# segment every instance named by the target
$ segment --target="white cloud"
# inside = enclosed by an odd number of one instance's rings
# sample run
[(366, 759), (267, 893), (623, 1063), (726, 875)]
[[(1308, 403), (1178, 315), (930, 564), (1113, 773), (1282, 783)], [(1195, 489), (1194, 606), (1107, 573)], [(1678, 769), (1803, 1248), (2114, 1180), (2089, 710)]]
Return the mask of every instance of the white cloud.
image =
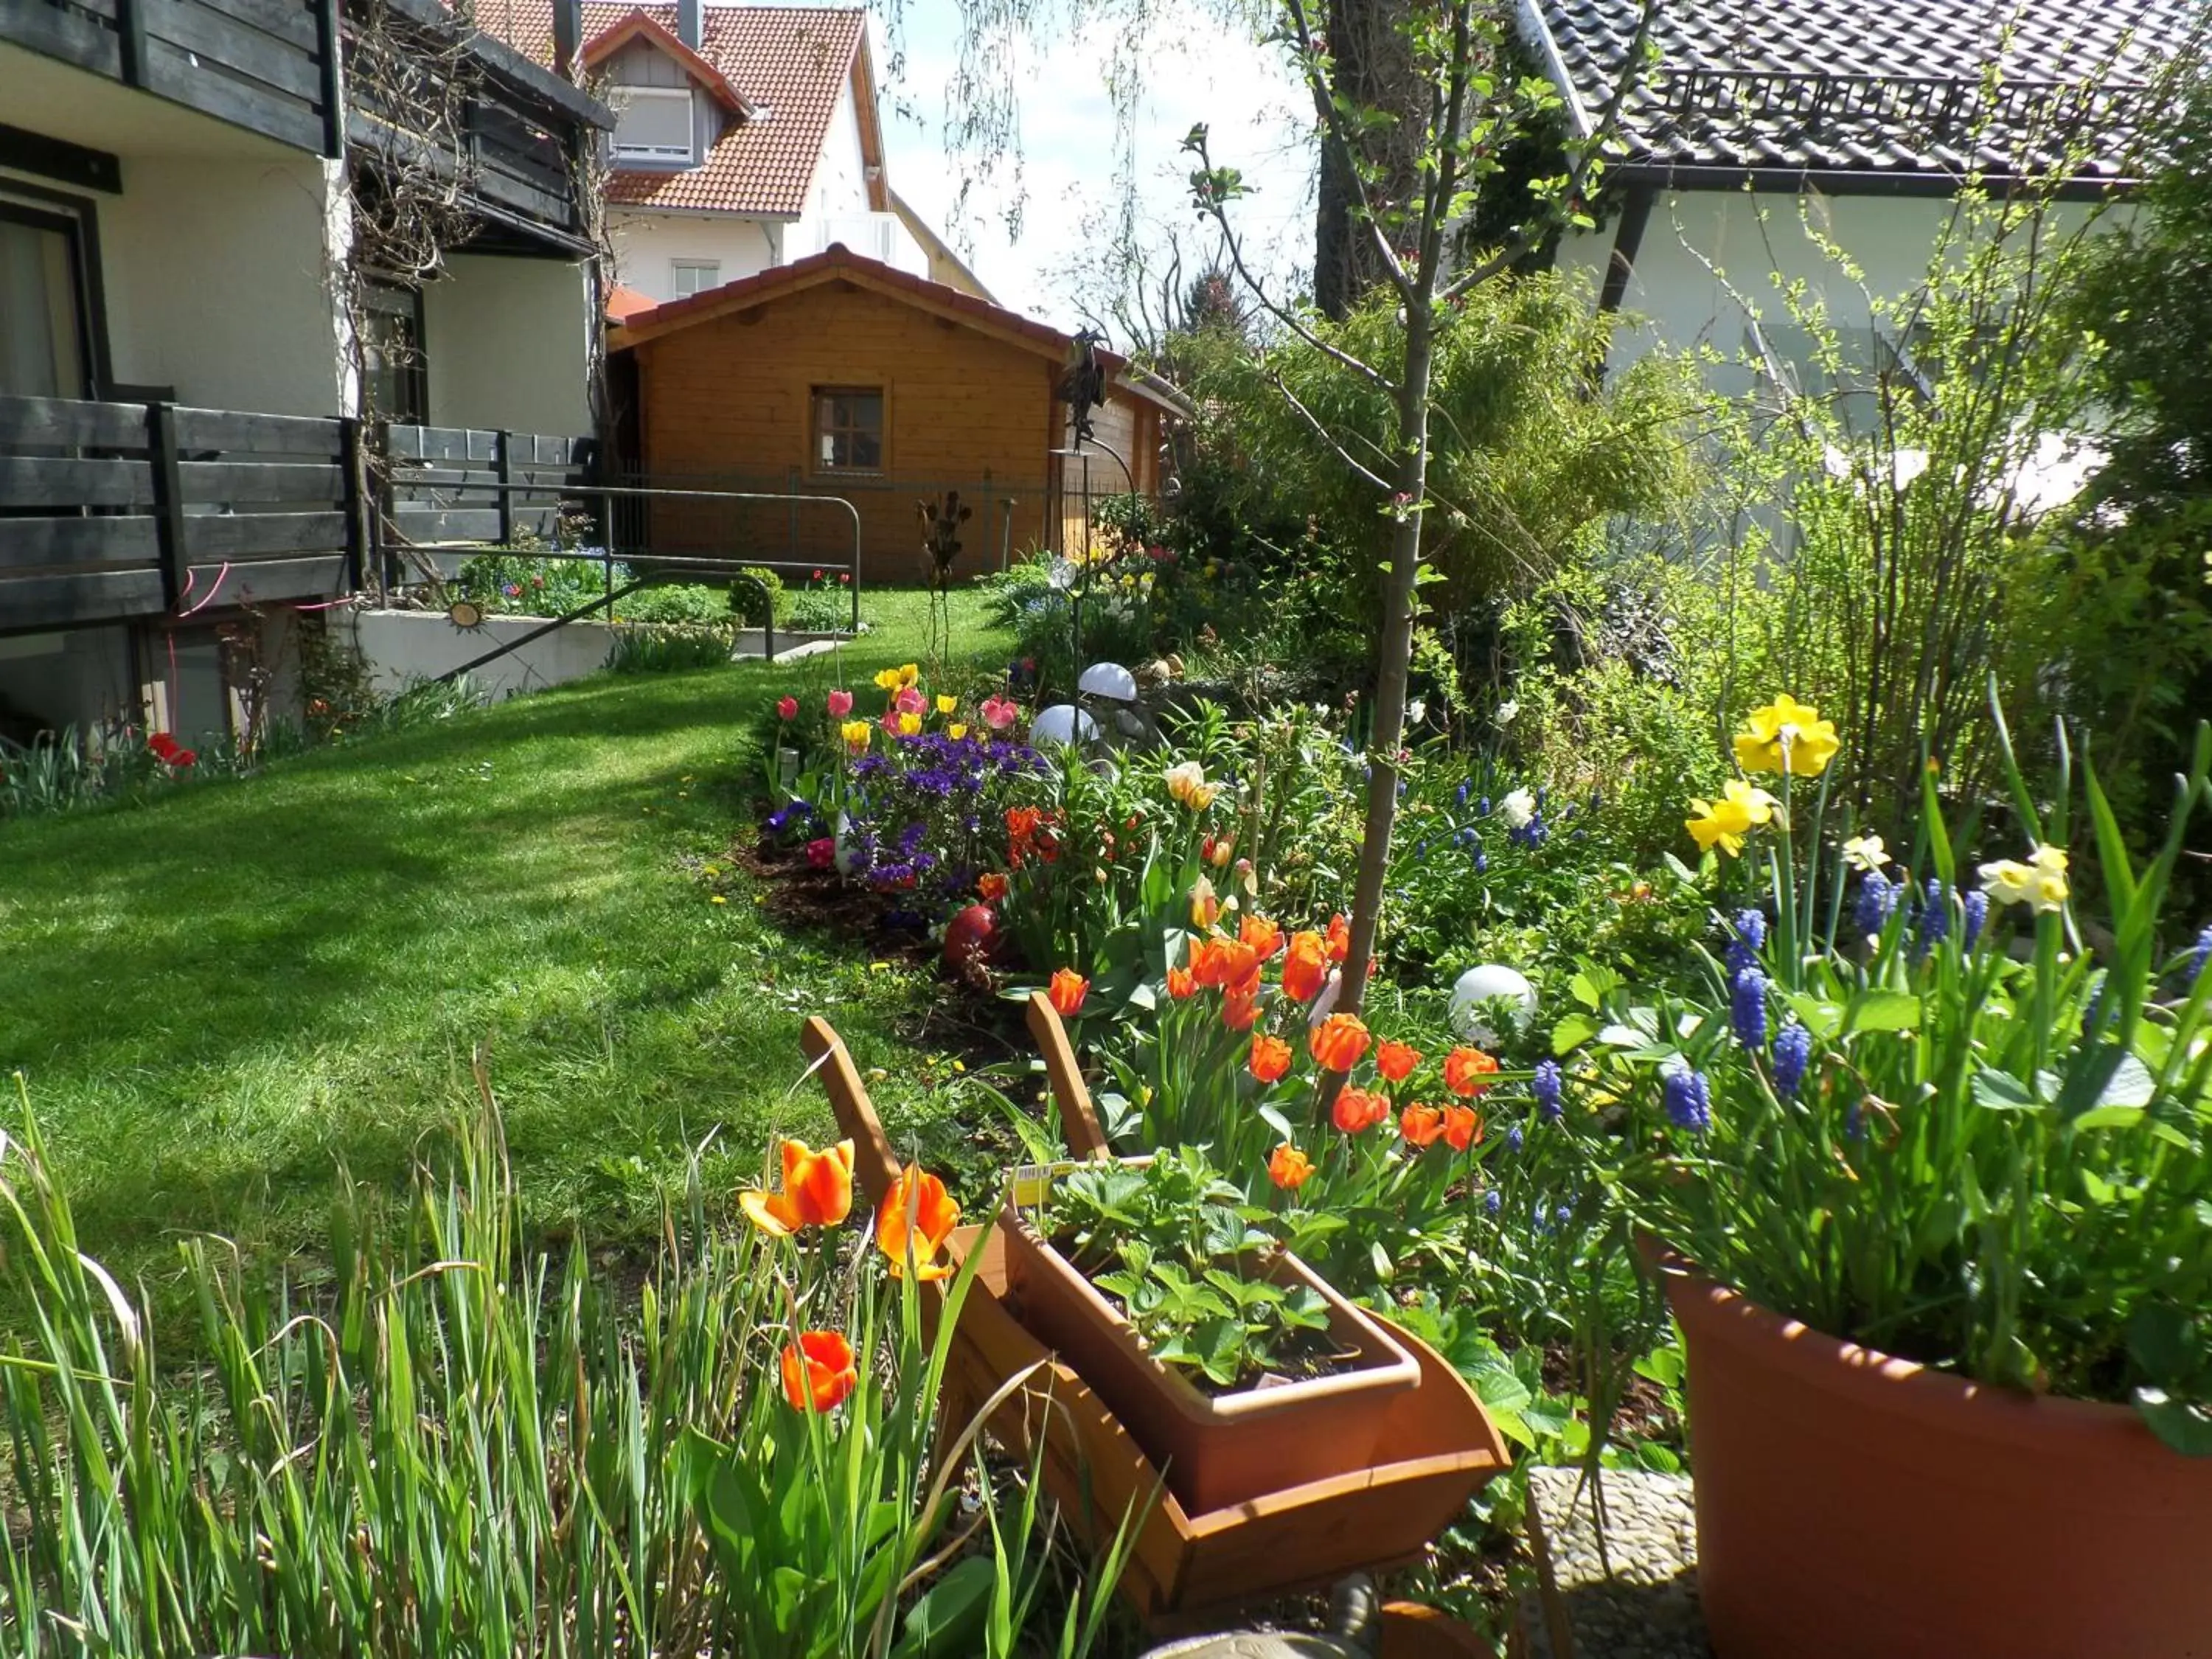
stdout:
[[(1020, 148), (988, 181), (977, 182), (958, 213), (963, 169), (974, 162), (947, 152), (947, 93), (961, 67), (958, 0), (907, 0), (903, 18), (904, 71), (883, 76), (889, 176), (900, 194), (951, 240), (1002, 303), (1067, 326), (1081, 319), (1083, 307), (1057, 278), (1082, 252), (1085, 240), (1114, 223), (1121, 199), (1115, 116), (1105, 79), (1114, 43), (1092, 30), (1018, 47)], [(1207, 122), (1215, 164), (1239, 167), (1257, 191), (1232, 211), (1252, 262), (1276, 277), (1310, 265), (1312, 228), (1311, 160), (1297, 110), (1304, 96), (1278, 49), (1214, 21), (1184, 16), (1133, 53), (1143, 82), (1134, 115), (1134, 182), (1139, 220), (1152, 234), (1169, 226), (1196, 228), (1186, 181), (1192, 161), (1179, 148), (1193, 124)], [(1018, 203), (1018, 236), (1009, 226)]]

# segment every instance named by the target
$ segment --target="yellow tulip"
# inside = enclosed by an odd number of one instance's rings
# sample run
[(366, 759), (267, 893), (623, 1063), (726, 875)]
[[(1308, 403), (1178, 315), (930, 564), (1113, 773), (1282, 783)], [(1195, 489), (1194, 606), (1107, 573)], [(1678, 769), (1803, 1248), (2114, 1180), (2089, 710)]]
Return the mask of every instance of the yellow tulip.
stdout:
[(899, 667), (896, 672), (898, 687), (903, 688), (915, 685), (918, 681), (920, 671), (917, 664), (908, 663)]
[(917, 714), (907, 713), (897, 715), (897, 729), (901, 735), (913, 736), (919, 733), (922, 727), (921, 717)]
[(856, 752), (863, 750), (868, 746), (872, 729), (867, 722), (860, 720), (848, 720), (840, 726), (840, 735), (849, 749)]
[(1816, 777), (1823, 773), (1840, 747), (1832, 722), (1819, 719), (1814, 707), (1801, 704), (1788, 694), (1779, 694), (1772, 703), (1751, 712), (1747, 718), (1747, 728), (1734, 738), (1734, 750), (1738, 764), (1748, 772), (1787, 773), (1798, 776)]
[(962, 739), (966, 736), (969, 727), (965, 723), (952, 723), (946, 729), (948, 737), (956, 741)]
[(935, 699), (936, 712), (939, 714), (948, 716), (955, 713), (958, 706), (958, 698), (947, 695), (939, 695)]
[(877, 673), (873, 678), (873, 683), (880, 689), (889, 691), (896, 691), (901, 686), (900, 670), (888, 668)]

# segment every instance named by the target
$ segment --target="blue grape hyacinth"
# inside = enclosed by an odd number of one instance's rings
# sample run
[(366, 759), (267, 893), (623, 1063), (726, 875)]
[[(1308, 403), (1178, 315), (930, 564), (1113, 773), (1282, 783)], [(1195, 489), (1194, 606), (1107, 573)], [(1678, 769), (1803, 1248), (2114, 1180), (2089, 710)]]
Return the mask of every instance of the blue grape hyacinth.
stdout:
[(1703, 1075), (1685, 1064), (1678, 1064), (1663, 1076), (1662, 1096), (1667, 1115), (1675, 1127), (1702, 1136), (1711, 1127), (1710, 1086)]
[(2212, 924), (2208, 924), (2200, 933), (2192, 950), (2185, 981), (2186, 986), (2192, 991), (2205, 972), (2209, 963), (2212, 963)]
[(1739, 1042), (1747, 1051), (1755, 1053), (1764, 1049), (1767, 1037), (1768, 1022), (1766, 1002), (1767, 979), (1757, 967), (1748, 967), (1735, 977), (1731, 993), (1731, 1024)]
[(1972, 951), (1986, 924), (1989, 907), (1988, 895), (1978, 888), (1968, 891), (1961, 898), (1964, 923), (1961, 937), (1962, 949)]
[(1899, 889), (1879, 872), (1869, 872), (1862, 877), (1854, 908), (1854, 921), (1861, 932), (1870, 937), (1880, 933), (1896, 904), (1899, 896)]
[(1564, 1115), (1562, 1072), (1557, 1061), (1548, 1058), (1536, 1063), (1530, 1085), (1531, 1093), (1545, 1121), (1559, 1122)]
[(1801, 1085), (1810, 1057), (1812, 1040), (1808, 1029), (1793, 1018), (1785, 1023), (1775, 1036), (1772, 1052), (1772, 1079), (1777, 1093), (1786, 1100), (1794, 1097)]
[(1925, 883), (1923, 904), (1919, 915), (1915, 954), (1924, 957), (1948, 936), (1951, 920), (1949, 890), (1940, 878), (1930, 877)]
[(1766, 937), (1766, 921), (1762, 912), (1755, 908), (1747, 907), (1739, 910), (1732, 920), (1735, 938), (1727, 949), (1725, 958), (1729, 976), (1732, 982), (1756, 966)]

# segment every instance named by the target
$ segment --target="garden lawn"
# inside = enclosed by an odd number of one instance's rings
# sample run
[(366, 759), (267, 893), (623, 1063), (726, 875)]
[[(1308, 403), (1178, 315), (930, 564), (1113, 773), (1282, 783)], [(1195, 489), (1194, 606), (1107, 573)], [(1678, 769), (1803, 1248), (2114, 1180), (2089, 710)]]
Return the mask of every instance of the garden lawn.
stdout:
[[(475, 1098), (471, 1055), (484, 1046), (528, 1217), (550, 1231), (582, 1221), (595, 1238), (651, 1225), (661, 1187), (702, 1146), (709, 1178), (733, 1186), (756, 1171), (772, 1132), (826, 1130), (828, 1109), (796, 1046), (805, 1015), (831, 1017), (865, 1067), (884, 1067), (881, 1103), (896, 1134), (917, 1131), (955, 1107), (952, 1064), (913, 1047), (937, 988), (927, 975), (870, 961), (838, 937), (779, 931), (726, 852), (751, 833), (748, 799), (761, 787), (775, 695), (836, 683), (824, 658), (785, 668), (755, 662), (673, 676), (599, 677), (421, 729), (313, 752), (245, 780), (185, 787), (144, 809), (0, 823), (0, 1078), (16, 1069), (77, 1202), (87, 1249), (127, 1270), (160, 1272), (179, 1233), (216, 1230), (269, 1256), (314, 1249), (339, 1164), (363, 1182), (396, 1187), (410, 1158)], [(885, 593), (868, 607), (879, 629), (847, 652), (842, 679), (872, 697), (874, 669), (923, 654), (923, 596)], [(1004, 647), (956, 600), (955, 649), (985, 659)]]

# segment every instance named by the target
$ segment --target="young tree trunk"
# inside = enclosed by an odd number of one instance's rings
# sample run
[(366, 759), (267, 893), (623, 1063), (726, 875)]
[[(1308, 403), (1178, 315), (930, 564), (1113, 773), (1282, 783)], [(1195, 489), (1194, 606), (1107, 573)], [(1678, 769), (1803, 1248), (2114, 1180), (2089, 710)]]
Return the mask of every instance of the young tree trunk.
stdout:
[(1404, 373), (1398, 393), (1399, 459), (1395, 474), (1400, 515), (1393, 532), (1385, 584), (1372, 730), (1369, 747), (1370, 769), (1361, 853), (1356, 877), (1343, 981), (1336, 1005), (1338, 1011), (1357, 1014), (1363, 1006), (1388, 872), (1398, 791), (1422, 532), (1420, 504), (1425, 499), (1433, 321), (1425, 302), (1407, 307)]

